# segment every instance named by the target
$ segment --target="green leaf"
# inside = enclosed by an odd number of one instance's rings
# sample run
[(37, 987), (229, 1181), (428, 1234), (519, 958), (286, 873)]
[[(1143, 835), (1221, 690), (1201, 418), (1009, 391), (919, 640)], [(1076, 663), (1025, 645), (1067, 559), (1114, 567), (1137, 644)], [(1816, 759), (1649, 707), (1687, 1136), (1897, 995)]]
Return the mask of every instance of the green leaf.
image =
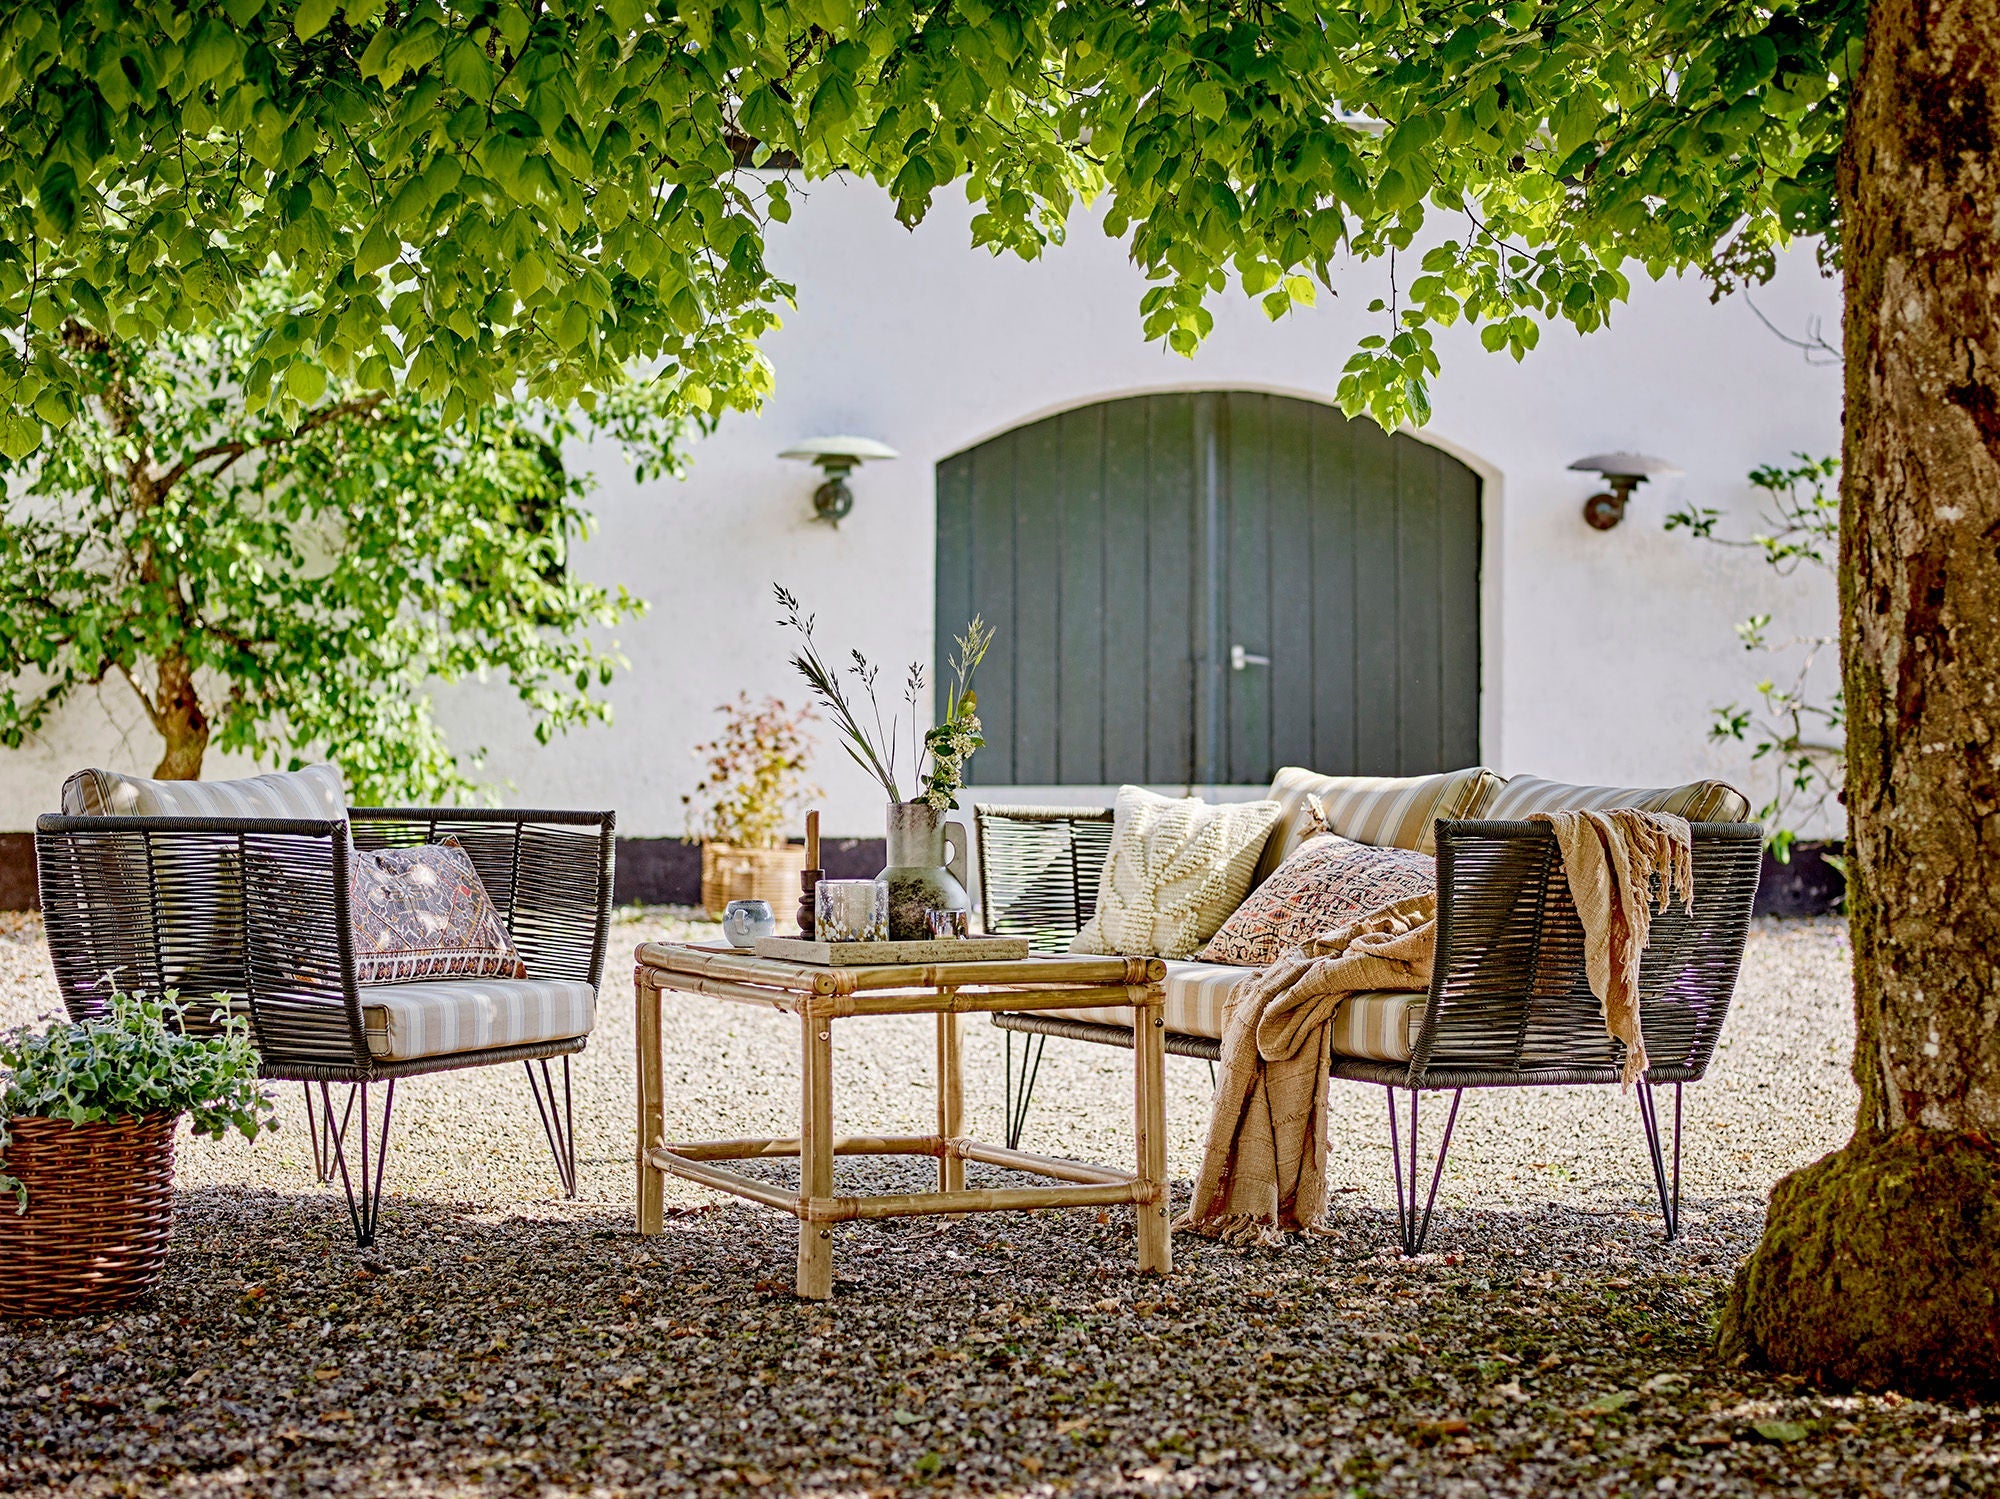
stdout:
[(302, 40), (308, 40), (323, 31), (330, 22), (338, 6), (338, 0), (299, 0), (293, 19), (294, 32)]
[(1787, 1444), (1804, 1440), (1811, 1434), (1809, 1428), (1799, 1423), (1774, 1419), (1752, 1423), (1751, 1430), (1760, 1438), (1770, 1443)]
[(41, 442), (42, 428), (39, 422), (17, 411), (10, 410), (0, 414), (0, 450), (9, 460), (18, 461), (36, 451)]

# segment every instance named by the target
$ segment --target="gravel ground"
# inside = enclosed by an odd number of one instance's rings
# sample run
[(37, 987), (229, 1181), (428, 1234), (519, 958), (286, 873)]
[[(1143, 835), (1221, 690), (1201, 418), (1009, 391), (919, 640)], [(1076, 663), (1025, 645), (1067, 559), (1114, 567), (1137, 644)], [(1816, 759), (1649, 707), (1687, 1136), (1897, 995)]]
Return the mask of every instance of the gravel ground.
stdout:
[[(257, 1142), (182, 1142), (180, 1220), (164, 1285), (139, 1308), (98, 1323), (0, 1325), (0, 1493), (34, 1495), (789, 1493), (860, 1497), (923, 1490), (1063, 1494), (2000, 1493), (2000, 1412), (1823, 1393), (1712, 1361), (1707, 1346), (1718, 1297), (1755, 1236), (1770, 1183), (1846, 1139), (1852, 1108), (1846, 931), (1829, 921), (1758, 924), (1717, 1066), (1689, 1095), (1684, 1236), (1663, 1246), (1634, 1106), (1607, 1088), (1468, 1096), (1426, 1256), (1397, 1257), (1381, 1093), (1336, 1087), (1336, 1234), (1286, 1249), (1236, 1251), (1180, 1236), (1170, 1280), (1136, 1276), (1129, 1214), (1072, 1213), (842, 1225), (831, 1305), (792, 1299), (792, 1221), (670, 1182), (667, 1233), (647, 1242), (631, 1233), (631, 1005), (621, 957), (577, 1085), (581, 1199), (561, 1203), (523, 1076), (508, 1068), (444, 1074), (399, 1089), (389, 1204), (376, 1248), (355, 1251), (337, 1189), (313, 1188), (298, 1088), (281, 1091), (286, 1128)], [(685, 1135), (788, 1133), (795, 1118), (795, 1030), (780, 1017), (704, 1000), (670, 1001), (666, 1033), (669, 1131)], [(897, 1018), (836, 1026), (836, 1109), (846, 1127), (918, 1132), (932, 1128), (929, 1020)], [(1055, 1042), (1044, 1061), (1027, 1147), (1121, 1162), (1130, 1158), (1128, 1053)], [(38, 926), (0, 927), (0, 1024), (56, 1006)], [(1203, 1063), (1169, 1058), (1170, 1164), (1183, 1189), (1197, 1158), (1209, 1084)], [(1000, 1138), (1000, 1032), (966, 1023), (969, 1127)], [(928, 1162), (842, 1162), (843, 1183), (922, 1189)], [(652, 911), (620, 920), (614, 946), (707, 929)]]

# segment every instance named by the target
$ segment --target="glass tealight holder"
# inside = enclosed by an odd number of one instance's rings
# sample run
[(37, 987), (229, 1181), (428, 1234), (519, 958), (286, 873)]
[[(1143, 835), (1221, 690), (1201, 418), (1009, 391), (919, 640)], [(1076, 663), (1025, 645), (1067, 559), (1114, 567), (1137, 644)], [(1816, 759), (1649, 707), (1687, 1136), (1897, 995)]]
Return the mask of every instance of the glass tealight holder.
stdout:
[(822, 880), (814, 886), (816, 940), (832, 943), (887, 941), (888, 935), (889, 894), (887, 886), (872, 880)]
[(931, 908), (926, 912), (931, 935), (934, 940), (962, 940), (969, 936), (969, 912), (962, 909)]

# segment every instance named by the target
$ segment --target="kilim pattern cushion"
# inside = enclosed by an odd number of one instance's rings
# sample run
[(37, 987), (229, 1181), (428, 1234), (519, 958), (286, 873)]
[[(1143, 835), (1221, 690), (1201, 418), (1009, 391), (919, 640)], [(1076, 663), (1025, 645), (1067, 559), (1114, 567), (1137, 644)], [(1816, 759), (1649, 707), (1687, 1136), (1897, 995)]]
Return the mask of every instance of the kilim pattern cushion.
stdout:
[(156, 780), (95, 768), (75, 773), (62, 786), (61, 811), (70, 816), (141, 816), (340, 820), (347, 817), (346, 791), (338, 768), (321, 763), (300, 770), (225, 781), (178, 781)]
[(589, 1034), (595, 1023), (595, 993), (590, 984), (571, 980), (455, 979), (398, 984), (371, 989), (361, 1005), (369, 1053), (379, 1058), (401, 1060), (569, 1039)]
[(1491, 817), (1486, 808), (1503, 782), (1494, 772), (1477, 767), (1429, 776), (1408, 778), (1325, 776), (1297, 766), (1279, 770), (1267, 794), (1283, 808), (1280, 822), (1271, 835), (1254, 873), (1257, 884), (1268, 878), (1309, 837), (1322, 830), (1309, 798), (1316, 796), (1324, 809), (1325, 829), (1362, 844), (1412, 849), (1434, 855), (1436, 820)]
[[(1338, 1055), (1388, 1062), (1408, 1062), (1421, 1026), (1428, 997), (1423, 993), (1383, 991), (1354, 994), (1340, 1007), (1332, 1026), (1330, 1049)], [(1240, 979), (1258, 973), (1260, 969), (1204, 962), (1169, 962), (1164, 987), (1164, 1016), (1169, 1033), (1218, 1039), (1222, 1038), (1224, 1006), (1231, 989)], [(1133, 1014), (1128, 1007), (1096, 1009), (1066, 1009), (1036, 1013), (1089, 1023), (1130, 1027)]]
[(1625, 788), (1564, 784), (1524, 775), (1512, 777), (1501, 786), (1487, 809), (1473, 815), (1493, 820), (1519, 821), (1536, 812), (1599, 811), (1621, 808), (1674, 814), (1692, 822), (1739, 822), (1749, 820), (1749, 801), (1743, 794), (1725, 783), (1708, 779), (1670, 788)]
[(1329, 832), (1310, 838), (1242, 902), (1200, 954), (1205, 961), (1261, 967), (1311, 939), (1395, 901), (1436, 891), (1436, 857), (1410, 849), (1369, 846)]
[(437, 843), (411, 848), (351, 850), (350, 903), (357, 981), (363, 985), (395, 984), (448, 975), (523, 979), (528, 974), (468, 854), (449, 836)]
[(1207, 941), (1247, 893), (1259, 854), (1280, 811), (1273, 801), (1212, 805), (1193, 798), (1171, 799), (1130, 785), (1121, 788), (1115, 805), (1113, 835), (1100, 881), (1096, 911), (1071, 943), (1071, 952), (1188, 958)]

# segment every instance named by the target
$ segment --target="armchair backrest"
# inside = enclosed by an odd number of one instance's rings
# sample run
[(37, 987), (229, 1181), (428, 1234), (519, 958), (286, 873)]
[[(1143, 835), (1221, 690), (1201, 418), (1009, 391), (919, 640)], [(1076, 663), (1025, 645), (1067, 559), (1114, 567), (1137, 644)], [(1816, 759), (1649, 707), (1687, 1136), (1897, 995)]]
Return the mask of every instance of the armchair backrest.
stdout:
[(1110, 808), (1065, 808), (977, 805), (973, 809), (977, 844), (982, 922), (988, 934), (1027, 937), (1032, 952), (1066, 952), (1070, 941), (1095, 912), (1100, 879), (1111, 842), (1114, 815)]

